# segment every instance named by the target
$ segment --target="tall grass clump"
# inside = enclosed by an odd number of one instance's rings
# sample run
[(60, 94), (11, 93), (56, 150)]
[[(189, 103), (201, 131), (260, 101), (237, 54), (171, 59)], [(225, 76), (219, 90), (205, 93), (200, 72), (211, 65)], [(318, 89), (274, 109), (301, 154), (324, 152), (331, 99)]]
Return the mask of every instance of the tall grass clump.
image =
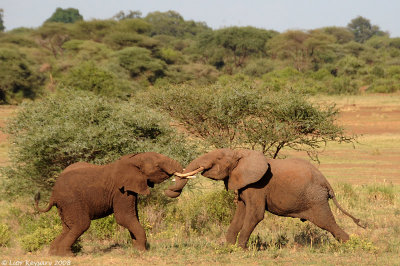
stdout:
[(370, 185), (366, 186), (366, 188), (368, 195), (368, 199), (374, 201), (384, 201), (388, 203), (393, 204), (394, 202), (396, 193), (395, 192), (395, 187), (391, 184), (378, 184), (377, 183)]
[(192, 233), (199, 234), (209, 232), (215, 232), (216, 228), (219, 232), (223, 231), (219, 228), (228, 226), (232, 219), (235, 208), (234, 205), (234, 192), (223, 190), (214, 190), (203, 193), (199, 191), (195, 191), (188, 196), (179, 200), (176, 204), (171, 204), (168, 211), (166, 219), (168, 224), (183, 228), (186, 234), (190, 235)]

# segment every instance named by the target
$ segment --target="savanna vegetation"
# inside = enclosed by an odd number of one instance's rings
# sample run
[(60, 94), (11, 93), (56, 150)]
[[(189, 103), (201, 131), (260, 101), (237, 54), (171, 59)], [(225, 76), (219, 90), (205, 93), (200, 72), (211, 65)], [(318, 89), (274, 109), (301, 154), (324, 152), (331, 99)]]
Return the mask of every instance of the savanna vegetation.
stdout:
[(347, 27), (331, 27), (309, 30), (292, 30), (281, 33), (272, 30), (249, 27), (230, 27), (214, 30), (202, 22), (188, 21), (175, 11), (149, 13), (145, 17), (138, 11), (120, 12), (110, 19), (85, 21), (76, 9), (58, 8), (38, 29), (22, 28), (5, 31), (0, 8), (0, 102), (4, 106), (17, 105), (15, 114), (0, 118), (2, 129), (9, 139), (0, 143), (1, 206), (0, 217), (0, 255), (8, 259), (19, 258), (38, 260), (46, 257), (46, 248), (62, 227), (55, 208), (48, 214), (39, 215), (33, 211), (33, 194), (39, 190), (47, 196), (61, 170), (74, 162), (83, 161), (100, 164), (108, 163), (125, 154), (146, 151), (156, 151), (176, 159), (184, 165), (201, 153), (220, 147), (258, 149), (269, 157), (302, 156), (328, 164), (327, 177), (331, 180), (341, 204), (369, 224), (367, 231), (357, 228), (334, 208), (339, 224), (354, 234), (349, 242), (342, 244), (335, 241), (332, 236), (309, 223), (268, 214), (250, 238), (249, 252), (224, 244), (224, 235), (234, 212), (233, 193), (224, 191), (222, 184), (200, 178), (192, 180), (178, 199), (165, 198), (162, 190), (174, 181), (165, 182), (155, 187), (149, 196), (141, 198), (139, 209), (141, 220), (149, 238), (150, 248), (146, 254), (131, 249), (129, 233), (116, 224), (112, 216), (94, 221), (89, 229), (75, 245), (76, 263), (101, 264), (105, 262), (172, 263), (290, 263), (345, 264), (349, 263), (382, 264), (400, 263), (394, 256), (400, 252), (398, 217), (400, 213), (399, 186), (390, 182), (363, 182), (351, 184), (341, 176), (350, 170), (362, 179), (374, 172), (379, 165), (363, 172), (356, 168), (343, 168), (343, 164), (376, 165), (384, 152), (397, 154), (392, 143), (400, 143), (398, 134), (382, 137), (356, 137), (349, 128), (341, 124), (339, 111), (345, 104), (342, 99), (365, 97), (374, 101), (377, 93), (390, 93), (390, 108), (399, 108), (397, 92), (400, 88), (400, 38), (392, 38), (366, 18), (358, 17), (349, 22)]

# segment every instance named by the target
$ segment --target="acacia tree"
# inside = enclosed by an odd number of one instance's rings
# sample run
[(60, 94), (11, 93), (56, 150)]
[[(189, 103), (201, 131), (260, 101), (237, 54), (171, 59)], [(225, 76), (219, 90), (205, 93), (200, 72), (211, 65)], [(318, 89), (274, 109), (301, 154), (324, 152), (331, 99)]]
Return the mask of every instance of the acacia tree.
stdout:
[(334, 105), (319, 106), (312, 103), (303, 95), (294, 91), (282, 91), (276, 92), (257, 89), (247, 83), (234, 83), (224, 85), (218, 84), (205, 88), (197, 88), (186, 86), (171, 87), (166, 90), (155, 90), (149, 98), (153, 103), (169, 113), (173, 117), (184, 125), (186, 129), (194, 135), (205, 140), (216, 148), (227, 147), (245, 147), (259, 150), (273, 158), (277, 157), (282, 149), (288, 147), (297, 150), (306, 151), (312, 159), (318, 160), (318, 154), (328, 141), (347, 142), (352, 142), (354, 137), (345, 135), (343, 128), (336, 123), (338, 111)]
[(4, 25), (3, 22), (4, 24), (3, 19), (3, 14), (4, 10), (0, 8), (0, 32), (4, 31), (5, 29)]
[(367, 19), (361, 16), (359, 16), (356, 18), (351, 20), (347, 27), (354, 33), (355, 39), (358, 42), (363, 43), (370, 38), (375, 35), (381, 36), (386, 35), (383, 31), (380, 30), (379, 26), (375, 25), (371, 25), (370, 20)]
[(78, 9), (72, 8), (62, 9), (64, 8), (57, 8), (56, 10), (49, 19), (46, 20), (46, 22), (53, 22), (70, 23), (74, 23), (78, 21), (82, 21), (83, 19), (82, 15), (80, 14)]
[(178, 13), (174, 11), (161, 12), (158, 11), (149, 13), (145, 18), (143, 19), (152, 25), (151, 36), (158, 35), (167, 35), (177, 37), (194, 36), (204, 31), (210, 30), (208, 26), (204, 22), (185, 21), (183, 17)]
[(277, 34), (276, 32), (250, 27), (231, 27), (209, 32), (208, 32), (200, 36), (198, 45), (199, 51), (207, 57), (215, 59), (215, 57), (219, 59), (211, 63), (222, 65), (232, 65), (235, 67), (240, 67), (244, 65), (246, 59), (251, 56), (258, 56), (265, 55), (265, 43), (273, 36)]
[(299, 71), (309, 70), (311, 67), (318, 68), (318, 63), (328, 61), (333, 55), (335, 38), (333, 36), (317, 30), (315, 31), (308, 32), (297, 30), (290, 30), (275, 37), (268, 42), (267, 46), (268, 52), (273, 59), (287, 60)]

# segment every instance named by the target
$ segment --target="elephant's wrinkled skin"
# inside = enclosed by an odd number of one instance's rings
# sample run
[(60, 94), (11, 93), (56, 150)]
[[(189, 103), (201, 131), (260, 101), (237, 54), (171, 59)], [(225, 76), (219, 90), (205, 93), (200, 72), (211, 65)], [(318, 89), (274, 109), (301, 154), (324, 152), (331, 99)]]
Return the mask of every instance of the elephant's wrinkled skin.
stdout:
[(91, 220), (104, 217), (114, 213), (116, 222), (129, 230), (134, 246), (141, 251), (146, 249), (146, 237), (145, 232), (138, 220), (137, 203), (137, 194), (149, 195), (149, 187), (162, 182), (177, 172), (183, 171), (182, 166), (176, 161), (166, 156), (152, 152), (147, 152), (134, 155), (125, 155), (115, 162), (105, 165), (94, 165), (83, 162), (72, 164), (61, 173), (54, 186), (48, 207), (43, 210), (38, 207), (39, 193), (35, 198), (37, 209), (42, 212), (46, 212), (56, 205), (62, 221), (63, 231), (52, 243), (50, 249), (50, 255), (72, 255), (71, 246), (90, 226)]
[[(186, 168), (184, 174), (202, 167), (201, 172), (203, 176), (216, 180), (223, 180), (227, 189), (238, 190), (238, 199), (236, 211), (227, 233), (226, 238), (228, 243), (235, 244), (239, 232), (238, 244), (245, 249), (249, 238), (256, 225), (263, 219), (266, 210), (276, 215), (297, 218), (310, 221), (319, 227), (328, 231), (339, 241), (347, 241), (350, 237), (336, 223), (327, 201), (331, 198), (337, 206), (357, 224), (361, 226), (358, 220), (342, 209), (336, 200), (332, 187), (318, 169), (308, 162), (302, 159), (268, 159), (260, 152), (249, 150), (243, 150), (218, 149), (201, 156), (191, 162)], [(164, 192), (170, 198), (179, 196), (188, 179), (176, 178), (176, 183)]]

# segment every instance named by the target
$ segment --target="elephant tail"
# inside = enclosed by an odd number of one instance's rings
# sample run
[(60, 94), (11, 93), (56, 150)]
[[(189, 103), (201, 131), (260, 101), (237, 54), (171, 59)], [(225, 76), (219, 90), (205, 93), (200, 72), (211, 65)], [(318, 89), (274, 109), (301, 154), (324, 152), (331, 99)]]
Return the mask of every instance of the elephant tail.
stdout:
[(39, 203), (41, 196), (39, 191), (35, 196), (34, 198), (35, 202), (35, 207), (37, 211), (42, 212), (47, 212), (55, 205), (54, 200), (53, 202), (51, 198), (48, 206), (46, 209), (42, 209), (39, 207)]
[(333, 190), (330, 186), (328, 186), (329, 192), (329, 198), (331, 198), (336, 206), (346, 215), (352, 219), (356, 225), (357, 225), (362, 228), (366, 229), (366, 225), (362, 225), (360, 222), (360, 219), (358, 219), (353, 216), (341, 207), (341, 206), (337, 200), (335, 194)]

